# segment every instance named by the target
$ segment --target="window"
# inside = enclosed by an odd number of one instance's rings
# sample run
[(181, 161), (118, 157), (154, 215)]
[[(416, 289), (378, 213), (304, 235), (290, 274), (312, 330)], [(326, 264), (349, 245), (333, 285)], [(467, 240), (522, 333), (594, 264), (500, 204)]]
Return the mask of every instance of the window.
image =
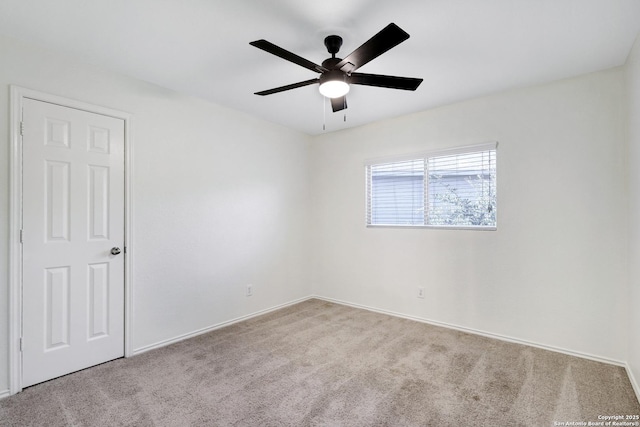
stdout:
[(496, 151), (497, 143), (482, 145), (408, 157), (403, 159), (368, 162), (366, 166), (367, 194), (367, 225), (422, 226), (496, 229)]

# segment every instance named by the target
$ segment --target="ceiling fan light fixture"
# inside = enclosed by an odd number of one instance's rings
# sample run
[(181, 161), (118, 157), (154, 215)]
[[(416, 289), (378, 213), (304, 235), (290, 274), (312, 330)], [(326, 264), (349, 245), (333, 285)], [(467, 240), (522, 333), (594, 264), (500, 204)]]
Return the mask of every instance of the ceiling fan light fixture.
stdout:
[(323, 73), (320, 77), (319, 86), (319, 90), (322, 95), (329, 98), (338, 98), (344, 96), (349, 92), (350, 88), (343, 73), (336, 70)]
[(331, 80), (320, 84), (319, 89), (320, 93), (324, 96), (330, 98), (336, 98), (341, 97), (345, 95), (349, 92), (350, 88), (348, 84), (341, 80)]

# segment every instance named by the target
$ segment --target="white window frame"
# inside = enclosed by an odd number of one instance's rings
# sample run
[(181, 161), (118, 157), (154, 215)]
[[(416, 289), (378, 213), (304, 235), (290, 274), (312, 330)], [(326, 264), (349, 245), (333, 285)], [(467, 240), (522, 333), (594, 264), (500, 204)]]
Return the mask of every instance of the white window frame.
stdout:
[[(365, 170), (365, 223), (367, 228), (405, 228), (466, 230), (487, 231), (497, 231), (498, 213), (496, 210), (496, 226), (490, 226), (448, 225), (440, 225), (426, 224), (427, 220), (428, 200), (428, 189), (424, 191), (425, 203), (424, 207), (425, 211), (425, 224), (412, 224), (408, 225), (398, 224), (370, 224), (371, 214), (372, 186), (370, 182), (369, 171), (369, 166), (422, 159), (425, 159), (426, 163), (430, 157), (436, 157), (495, 150), (497, 159), (497, 153), (498, 141), (491, 141), (485, 143), (439, 150), (421, 152), (410, 154), (369, 159), (364, 162)], [(496, 190), (496, 206), (498, 205), (498, 195)], [(428, 183), (425, 179), (425, 187), (428, 188)], [(497, 191), (497, 177), (496, 179), (496, 189)]]

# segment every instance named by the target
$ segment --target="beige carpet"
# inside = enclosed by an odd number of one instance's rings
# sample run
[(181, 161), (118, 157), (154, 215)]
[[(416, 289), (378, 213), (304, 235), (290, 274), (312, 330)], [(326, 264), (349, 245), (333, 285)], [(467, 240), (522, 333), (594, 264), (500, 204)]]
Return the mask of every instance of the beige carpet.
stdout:
[(598, 422), (598, 415), (640, 414), (640, 407), (623, 368), (463, 333), (317, 300), (311, 300), (132, 358), (114, 361), (29, 388), (18, 394), (0, 401), (0, 425), (7, 426), (153, 426), (467, 426), (553, 426), (555, 422)]

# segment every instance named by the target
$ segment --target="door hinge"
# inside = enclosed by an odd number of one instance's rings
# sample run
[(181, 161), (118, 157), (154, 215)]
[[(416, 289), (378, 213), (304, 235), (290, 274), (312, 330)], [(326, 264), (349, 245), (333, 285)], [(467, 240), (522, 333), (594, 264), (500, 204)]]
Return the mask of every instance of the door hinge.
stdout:
[(19, 340), (19, 344), (20, 352), (24, 351), (23, 350), (23, 339), (21, 336)]
[(22, 120), (20, 123), (20, 135), (23, 136), (24, 134), (24, 123)]
[(19, 232), (19, 240), (22, 245), (23, 242), (23, 232), (22, 228)]

